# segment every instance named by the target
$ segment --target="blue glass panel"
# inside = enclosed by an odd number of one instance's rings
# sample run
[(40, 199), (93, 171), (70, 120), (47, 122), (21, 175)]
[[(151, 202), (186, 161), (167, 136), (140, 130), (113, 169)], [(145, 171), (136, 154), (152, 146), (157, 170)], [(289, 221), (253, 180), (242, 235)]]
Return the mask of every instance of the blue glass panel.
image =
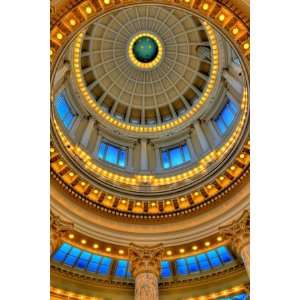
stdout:
[(115, 147), (111, 145), (107, 145), (107, 150), (105, 158), (105, 160), (113, 164), (117, 164), (118, 156), (118, 149)]
[(222, 262), (225, 263), (229, 262), (233, 260), (233, 258), (229, 251), (225, 246), (222, 246), (217, 249), (217, 251), (218, 253), (221, 258)]
[(101, 143), (99, 149), (98, 156), (100, 159), (104, 159), (104, 156), (106, 147), (107, 147), (105, 143)]
[(229, 105), (231, 109), (234, 113), (235, 115), (238, 111), (238, 107), (237, 109), (236, 103), (232, 102), (234, 101), (229, 100), (228, 102), (228, 106)]
[(77, 256), (75, 257), (79, 256), (79, 255), (81, 251), (80, 249), (73, 247), (69, 254), (73, 256)]
[(168, 155), (167, 151), (162, 151), (162, 164), (164, 169), (170, 168), (170, 164)]
[(89, 260), (92, 254), (86, 251), (83, 251), (80, 256), (81, 257), (77, 260), (76, 265), (76, 267), (83, 269), (87, 267), (88, 263)]
[(127, 269), (128, 261), (124, 260), (119, 260), (117, 266), (115, 273), (116, 276), (120, 277), (124, 277), (126, 275)]
[(109, 267), (111, 265), (112, 259), (108, 257), (103, 257), (102, 262), (101, 260), (101, 264), (106, 265)]
[(66, 253), (69, 252), (69, 251), (72, 247), (70, 244), (64, 243), (60, 246), (59, 250), (60, 250)]
[(243, 294), (233, 295), (235, 296), (223, 297), (217, 299), (219, 300), (244, 300), (249, 299), (247, 294), (245, 293), (241, 293)]
[(58, 262), (62, 262), (64, 259), (66, 255), (67, 254), (60, 249), (58, 249), (52, 257), (54, 260)]
[(84, 251), (83, 251), (80, 256), (80, 258), (84, 259), (85, 260), (89, 260), (92, 254), (90, 252)]
[(65, 264), (69, 266), (73, 266), (76, 260), (77, 260), (77, 256), (68, 255), (64, 262)]
[(193, 255), (192, 257), (188, 257), (186, 260), (188, 265), (188, 269), (190, 273), (198, 272), (199, 270), (199, 268), (197, 264), (196, 258)]
[(234, 115), (228, 107), (229, 106), (225, 106), (225, 107), (221, 114), (225, 123), (228, 126), (226, 127), (230, 127), (230, 126), (232, 123), (234, 119)]
[(80, 268), (81, 269), (85, 269), (87, 266), (88, 262), (89, 261), (81, 258), (79, 258), (76, 263), (76, 267)]
[(71, 110), (67, 100), (63, 94), (59, 94), (61, 95), (57, 96), (55, 106), (56, 104), (56, 109), (59, 116), (65, 127), (69, 129), (71, 126), (75, 117)]
[(184, 259), (179, 259), (177, 260), (176, 261), (176, 268), (177, 274), (182, 275), (187, 275), (188, 273), (187, 267)]
[(126, 151), (122, 150), (119, 152), (119, 158), (118, 165), (122, 167), (125, 167), (126, 163)]
[(56, 109), (61, 120), (63, 120), (66, 114), (69, 110), (69, 107), (64, 96), (62, 94), (58, 96), (57, 95), (56, 105)]
[(161, 277), (166, 278), (171, 276), (172, 275), (170, 267), (170, 263), (167, 261), (162, 261), (161, 264), (161, 274), (160, 272)]
[(203, 271), (210, 270), (211, 268), (211, 267), (205, 254), (199, 254), (197, 257), (199, 264), (201, 270)]
[(227, 129), (226, 126), (223, 121), (222, 118), (218, 117), (215, 122), (218, 128), (223, 135), (225, 133)]
[(89, 272), (93, 272), (93, 273), (97, 271), (98, 267), (99, 264), (94, 262), (90, 262), (88, 265), (87, 271), (88, 269)]
[(191, 158), (189, 150), (186, 144), (184, 144), (182, 148), (184, 156), (184, 158), (186, 162), (191, 160)]
[(99, 263), (102, 258), (102, 256), (97, 255), (93, 255), (91, 259), (91, 262), (95, 263)]
[(100, 265), (99, 272), (99, 274), (104, 275), (108, 275), (110, 268), (108, 265)]
[(179, 148), (175, 148), (170, 150), (169, 151), (170, 157), (172, 166), (174, 167), (179, 165), (183, 163), (184, 161), (183, 162), (183, 157), (181, 151), (181, 149)]
[(63, 122), (66, 128), (70, 129), (73, 122), (74, 116), (72, 114), (68, 113), (64, 119)]
[(222, 266), (222, 264), (215, 250), (212, 250), (208, 252), (207, 255), (209, 259), (212, 266), (215, 267), (219, 267), (221, 264)]

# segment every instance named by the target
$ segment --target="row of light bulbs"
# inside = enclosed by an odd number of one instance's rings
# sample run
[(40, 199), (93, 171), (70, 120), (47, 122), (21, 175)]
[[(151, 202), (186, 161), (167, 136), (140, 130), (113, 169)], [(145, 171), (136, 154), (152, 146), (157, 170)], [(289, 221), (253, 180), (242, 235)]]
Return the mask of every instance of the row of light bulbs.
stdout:
[[(183, 254), (187, 251), (186, 250), (185, 248), (181, 248), (178, 250), (179, 254)], [(197, 251), (199, 247), (197, 245), (193, 245), (190, 250)], [(76, 236), (72, 233), (71, 232), (68, 236), (69, 239), (73, 240), (75, 237)], [(87, 240), (85, 239), (81, 239), (80, 242), (82, 245), (86, 245), (87, 244)], [(112, 248), (110, 247), (106, 247), (105, 250), (107, 253), (111, 253), (112, 252)], [(125, 252), (124, 249), (119, 249), (118, 252), (119, 255), (124, 255)], [(204, 244), (205, 247), (209, 247), (211, 244), (211, 242), (209, 241), (205, 241)], [(166, 252), (167, 256), (171, 256), (173, 253), (173, 251), (171, 250), (167, 250)], [(216, 238), (217, 242), (222, 242), (223, 239), (222, 236), (219, 236)], [(95, 243), (91, 246), (95, 249), (97, 249), (99, 248), (99, 244)]]

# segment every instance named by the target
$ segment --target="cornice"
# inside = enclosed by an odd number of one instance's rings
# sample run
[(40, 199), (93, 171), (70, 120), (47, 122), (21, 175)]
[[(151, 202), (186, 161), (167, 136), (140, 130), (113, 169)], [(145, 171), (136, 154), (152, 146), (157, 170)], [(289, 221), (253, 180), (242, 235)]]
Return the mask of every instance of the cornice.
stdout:
[(152, 220), (150, 223), (142, 219), (122, 218), (121, 219), (114, 215), (110, 216), (105, 213), (100, 215), (93, 207), (89, 208), (83, 209), (79, 201), (75, 201), (72, 197), (63, 193), (53, 185), (51, 189), (51, 208), (55, 214), (59, 215), (64, 219), (74, 222), (75, 230), (94, 239), (126, 246), (131, 242), (148, 244), (152, 244), (162, 242), (167, 246), (176, 245), (195, 241), (218, 233), (219, 227), (232, 221), (246, 209), (249, 207), (249, 180), (248, 183), (238, 186), (228, 195), (228, 199), (206, 211), (202, 211), (200, 215), (195, 213), (183, 214), (181, 219), (180, 215), (173, 219)]

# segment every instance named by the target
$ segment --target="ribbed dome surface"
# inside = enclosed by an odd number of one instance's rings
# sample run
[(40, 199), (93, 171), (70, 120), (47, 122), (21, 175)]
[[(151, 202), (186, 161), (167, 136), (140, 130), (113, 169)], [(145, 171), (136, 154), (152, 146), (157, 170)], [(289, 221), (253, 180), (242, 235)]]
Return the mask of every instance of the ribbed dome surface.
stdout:
[[(82, 57), (82, 72), (87, 86), (99, 106), (117, 119), (136, 124), (157, 124), (176, 118), (181, 114), (188, 110), (201, 95), (209, 78), (210, 68), (210, 57), (199, 58), (197, 54), (197, 48), (202, 45), (210, 52), (210, 47), (205, 30), (200, 21), (191, 15), (178, 9), (174, 9), (157, 6), (141, 6), (133, 8), (128, 8), (116, 13), (112, 13), (98, 20), (89, 27), (84, 38)], [(148, 37), (137, 39), (134, 44), (134, 55), (137, 60), (143, 62), (153, 61), (158, 54), (158, 41), (162, 48), (163, 54), (155, 66), (148, 69), (136, 67), (128, 56), (130, 41), (141, 32), (147, 32), (157, 37), (157, 41)], [(142, 51), (142, 46), (150, 46), (154, 48), (149, 52)]]

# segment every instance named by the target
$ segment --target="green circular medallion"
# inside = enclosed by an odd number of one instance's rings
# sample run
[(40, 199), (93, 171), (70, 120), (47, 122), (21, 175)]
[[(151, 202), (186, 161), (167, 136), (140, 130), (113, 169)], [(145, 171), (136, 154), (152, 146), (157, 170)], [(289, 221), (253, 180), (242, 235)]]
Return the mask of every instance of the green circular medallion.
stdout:
[(132, 50), (134, 55), (137, 60), (143, 63), (148, 63), (154, 60), (156, 57), (158, 53), (158, 46), (155, 40), (150, 37), (146, 36), (143, 36), (139, 38), (134, 42)]

